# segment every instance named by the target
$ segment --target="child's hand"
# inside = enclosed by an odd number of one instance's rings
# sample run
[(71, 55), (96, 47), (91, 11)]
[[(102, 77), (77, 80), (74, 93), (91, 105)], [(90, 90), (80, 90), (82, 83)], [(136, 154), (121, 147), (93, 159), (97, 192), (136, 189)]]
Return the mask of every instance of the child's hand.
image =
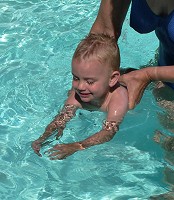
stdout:
[(47, 155), (47, 153), (49, 154), (48, 157), (52, 160), (58, 160), (56, 159), (60, 160), (64, 159), (69, 156), (76, 152), (76, 151), (84, 149), (80, 143), (71, 143), (69, 144), (58, 144), (56, 145), (52, 148), (45, 152)]
[(41, 157), (42, 155), (41, 156), (40, 151), (42, 143), (42, 142), (38, 140), (35, 140), (34, 143), (33, 141), (31, 146), (34, 151), (37, 155)]

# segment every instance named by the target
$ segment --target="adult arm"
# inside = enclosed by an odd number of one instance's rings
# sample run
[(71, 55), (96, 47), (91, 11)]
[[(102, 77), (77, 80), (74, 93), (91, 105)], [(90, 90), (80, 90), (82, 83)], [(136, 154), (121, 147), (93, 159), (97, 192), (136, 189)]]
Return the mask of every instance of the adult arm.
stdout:
[(144, 92), (144, 91), (148, 84), (152, 81), (159, 81), (174, 82), (174, 66), (159, 66), (157, 67), (149, 67), (141, 69), (125, 74), (120, 77), (119, 82), (127, 86), (128, 91), (129, 95), (129, 109), (133, 109), (140, 101)]
[(174, 80), (174, 66), (161, 66), (157, 67), (151, 67), (142, 69), (147, 73), (147, 74), (149, 77), (151, 81), (157, 81), (172, 82), (173, 84)]
[(98, 14), (96, 19), (90, 31), (92, 33), (104, 33), (115, 37), (117, 41), (121, 33), (122, 25), (123, 23), (129, 7), (131, 0), (102, 0), (100, 6)]

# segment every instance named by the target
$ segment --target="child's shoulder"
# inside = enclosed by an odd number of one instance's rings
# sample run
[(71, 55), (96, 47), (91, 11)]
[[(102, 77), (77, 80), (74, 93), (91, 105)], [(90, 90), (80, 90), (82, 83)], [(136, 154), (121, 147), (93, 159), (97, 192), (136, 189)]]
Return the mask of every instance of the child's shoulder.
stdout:
[(111, 120), (109, 121), (114, 121), (121, 122), (128, 110), (128, 93), (126, 88), (122, 86), (119, 86), (111, 93), (111, 97), (110, 97), (107, 108), (107, 119)]
[(120, 98), (124, 98), (122, 97), (127, 98), (128, 98), (128, 91), (126, 87), (121, 85), (118, 86), (118, 87), (113, 90), (112, 95), (113, 98), (117, 97)]
[(81, 108), (82, 107), (81, 104), (76, 97), (76, 93), (75, 93), (74, 89), (72, 89), (68, 91), (68, 97), (65, 102), (65, 104), (75, 105), (77, 108)]
[(115, 106), (113, 107), (117, 106), (121, 106), (119, 105), (126, 107), (128, 104), (128, 92), (126, 88), (127, 87), (125, 87), (121, 85), (115, 89), (111, 94), (111, 96), (108, 106), (110, 105), (111, 106)]

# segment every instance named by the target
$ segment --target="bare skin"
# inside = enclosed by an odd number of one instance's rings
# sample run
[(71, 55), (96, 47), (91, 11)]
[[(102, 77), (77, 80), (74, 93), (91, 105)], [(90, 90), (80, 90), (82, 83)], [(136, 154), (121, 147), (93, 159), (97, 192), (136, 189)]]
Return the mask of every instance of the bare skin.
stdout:
[(92, 146), (104, 143), (110, 141), (114, 136), (118, 130), (118, 127), (128, 109), (128, 99), (127, 90), (122, 86), (118, 83), (119, 75), (120, 75), (118, 71), (114, 71), (107, 62), (103, 64), (94, 57), (86, 59), (73, 59), (72, 64), (72, 71), (73, 79), (72, 84), (73, 88), (70, 93), (65, 103), (66, 107), (68, 106), (71, 110), (64, 109), (56, 117), (47, 127), (42, 135), (36, 140), (32, 143), (32, 147), (34, 151), (38, 156), (42, 156), (40, 150), (45, 141), (55, 132), (52, 131), (58, 130), (58, 135), (56, 136), (61, 136), (65, 127), (66, 123), (72, 118), (75, 113), (76, 109), (96, 110), (108, 113), (107, 114), (106, 121), (101, 130), (87, 138), (81, 141), (65, 144), (58, 144), (54, 146), (50, 149), (45, 152), (51, 160), (59, 160), (64, 159), (69, 156), (78, 151), (83, 150)]
[[(170, 136), (168, 136), (157, 130), (156, 129), (154, 137), (154, 141), (161, 145), (162, 149), (163, 147), (165, 151), (165, 159), (169, 164), (173, 166), (174, 164), (173, 158), (174, 146), (174, 137)], [(174, 173), (173, 169), (169, 167), (165, 167), (164, 172), (164, 180), (170, 187), (170, 192), (168, 192), (164, 194), (162, 194), (155, 196), (150, 197), (151, 200), (160, 199), (173, 200), (174, 198), (174, 181), (173, 183), (174, 177)]]
[(164, 200), (174, 200), (174, 192), (168, 192), (168, 193), (155, 196), (151, 197), (150, 196), (150, 200), (161, 200), (159, 199)]
[(149, 83), (151, 82), (151, 77), (150, 79), (149, 74), (143, 71), (141, 73), (140, 69), (138, 74), (137, 71), (133, 71), (128, 73), (129, 74), (125, 74), (120, 77), (119, 82), (127, 87), (129, 96), (129, 109), (133, 109), (140, 101), (144, 92), (144, 91)]
[[(144, 91), (148, 84), (152, 81), (159, 81), (174, 82), (174, 65), (171, 66), (149, 67), (131, 72), (127, 74), (122, 75), (119, 80), (123, 84), (127, 86), (129, 98), (129, 109), (133, 109), (140, 101), (144, 92)], [(122, 25), (128, 10), (131, 0), (102, 0), (101, 3), (98, 15), (91, 29), (91, 32), (96, 33), (94, 32), (101, 33), (106, 33), (114, 36), (117, 42), (121, 33)], [(153, 13), (160, 16), (166, 16), (170, 14), (174, 9), (174, 0), (146, 0)], [(157, 197), (151, 197), (151, 199), (156, 199), (163, 198), (172, 200), (174, 193), (170, 191), (169, 193), (156, 196)], [(159, 141), (158, 135), (155, 140)]]
[(45, 142), (47, 138), (49, 138), (53, 133), (54, 135), (54, 131), (57, 131), (57, 135), (56, 133), (55, 136), (57, 140), (63, 135), (63, 131), (65, 127), (65, 123), (69, 121), (74, 115), (77, 109), (77, 107), (75, 106), (71, 106), (67, 105), (69, 106), (64, 106), (64, 107), (61, 112), (62, 113), (59, 113), (51, 123), (46, 127), (45, 131), (38, 139), (33, 142), (32, 143), (32, 148), (37, 155), (41, 157), (40, 151), (41, 147), (50, 142)]
[(168, 136), (157, 130), (156, 129), (154, 137), (154, 141), (160, 144), (161, 144), (161, 145), (165, 150), (170, 151), (174, 151), (174, 137)]
[[(174, 65), (169, 67), (163, 66), (151, 68), (147, 67), (147, 68), (134, 71), (120, 77), (120, 81), (127, 86), (129, 95), (129, 109), (133, 109), (136, 105), (140, 101), (144, 91), (148, 84), (152, 81), (158, 81), (156, 80), (163, 81), (174, 82)], [(112, 36), (114, 36), (116, 41), (119, 39), (121, 33), (122, 25), (124, 21), (126, 15), (131, 2), (131, 0), (102, 0), (101, 3), (98, 15), (90, 31), (90, 32), (95, 33), (106, 33)], [(171, 13), (174, 9), (174, 0), (147, 0), (148, 5), (155, 14), (161, 16), (165, 16)], [(147, 78), (147, 73), (148, 75), (149, 78)]]
[(133, 109), (140, 101), (144, 92), (144, 91), (149, 83), (152, 81), (159, 81), (170, 82), (174, 82), (174, 66), (167, 66), (163, 67), (159, 66), (161, 67), (151, 67), (145, 68), (138, 70), (130, 72), (121, 76), (119, 80), (122, 84), (127, 86), (128, 91), (129, 95), (129, 109)]
[(146, 0), (148, 4), (151, 9), (156, 15), (163, 16), (169, 15), (174, 9), (174, 1), (172, 0), (167, 0), (169, 1), (163, 0)]
[[(123, 1), (117, 0), (102, 0), (100, 6), (98, 14), (96, 19), (90, 31), (90, 32), (95, 33), (105, 33), (115, 37), (116, 41), (117, 41), (120, 36), (123, 23), (131, 2), (131, 0), (121, 0)], [(157, 15), (162, 16), (160, 15), (164, 16), (170, 14), (174, 9), (174, 1), (172, 0), (147, 0), (147, 2), (152, 11)]]

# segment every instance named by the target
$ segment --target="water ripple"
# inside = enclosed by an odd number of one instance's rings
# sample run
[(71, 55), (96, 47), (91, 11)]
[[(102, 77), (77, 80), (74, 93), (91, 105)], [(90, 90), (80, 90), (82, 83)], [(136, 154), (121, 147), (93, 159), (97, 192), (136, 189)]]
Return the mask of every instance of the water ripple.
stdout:
[[(145, 135), (153, 132), (154, 126), (159, 126), (155, 113), (157, 109), (153, 104), (150, 91), (146, 96), (145, 103), (140, 106), (138, 110), (128, 114), (125, 123), (116, 137), (112, 142), (76, 153), (65, 160), (52, 162), (45, 155), (41, 158), (34, 154), (31, 148), (31, 141), (35, 140), (44, 130), (45, 126), (50, 122), (60, 109), (67, 96), (67, 92), (71, 87), (71, 81), (72, 77), (70, 68), (72, 55), (78, 43), (89, 31), (99, 8), (99, 0), (93, 0), (88, 1), (80, 0), (62, 0), (58, 1), (54, 0), (9, 0), (11, 1), (0, 1), (0, 90), (0, 133), (1, 137), (0, 146), (0, 199), (7, 200), (15, 199), (20, 200), (35, 200), (40, 199), (44, 200), (48, 199), (57, 200), (73, 200), (84, 199), (88, 200), (109, 199), (145, 199), (151, 194), (158, 194), (166, 191), (164, 182), (158, 183), (161, 177), (163, 165), (161, 152), (157, 158), (151, 153), (150, 148), (154, 150), (156, 148)], [(55, 144), (59, 142), (63, 143), (81, 140), (100, 129), (104, 116), (103, 114), (79, 111), (70, 124), (68, 124), (63, 136), (60, 141), (54, 141)], [(127, 37), (128, 31), (126, 31), (121, 41), (127, 42)], [(42, 149), (42, 153), (47, 149), (52, 146), (46, 146)], [(149, 119), (149, 116), (154, 117), (154, 121)], [(128, 59), (130, 65), (130, 57), (126, 55)], [(139, 133), (141, 128), (143, 133)], [(155, 121), (155, 125), (151, 124)]]

